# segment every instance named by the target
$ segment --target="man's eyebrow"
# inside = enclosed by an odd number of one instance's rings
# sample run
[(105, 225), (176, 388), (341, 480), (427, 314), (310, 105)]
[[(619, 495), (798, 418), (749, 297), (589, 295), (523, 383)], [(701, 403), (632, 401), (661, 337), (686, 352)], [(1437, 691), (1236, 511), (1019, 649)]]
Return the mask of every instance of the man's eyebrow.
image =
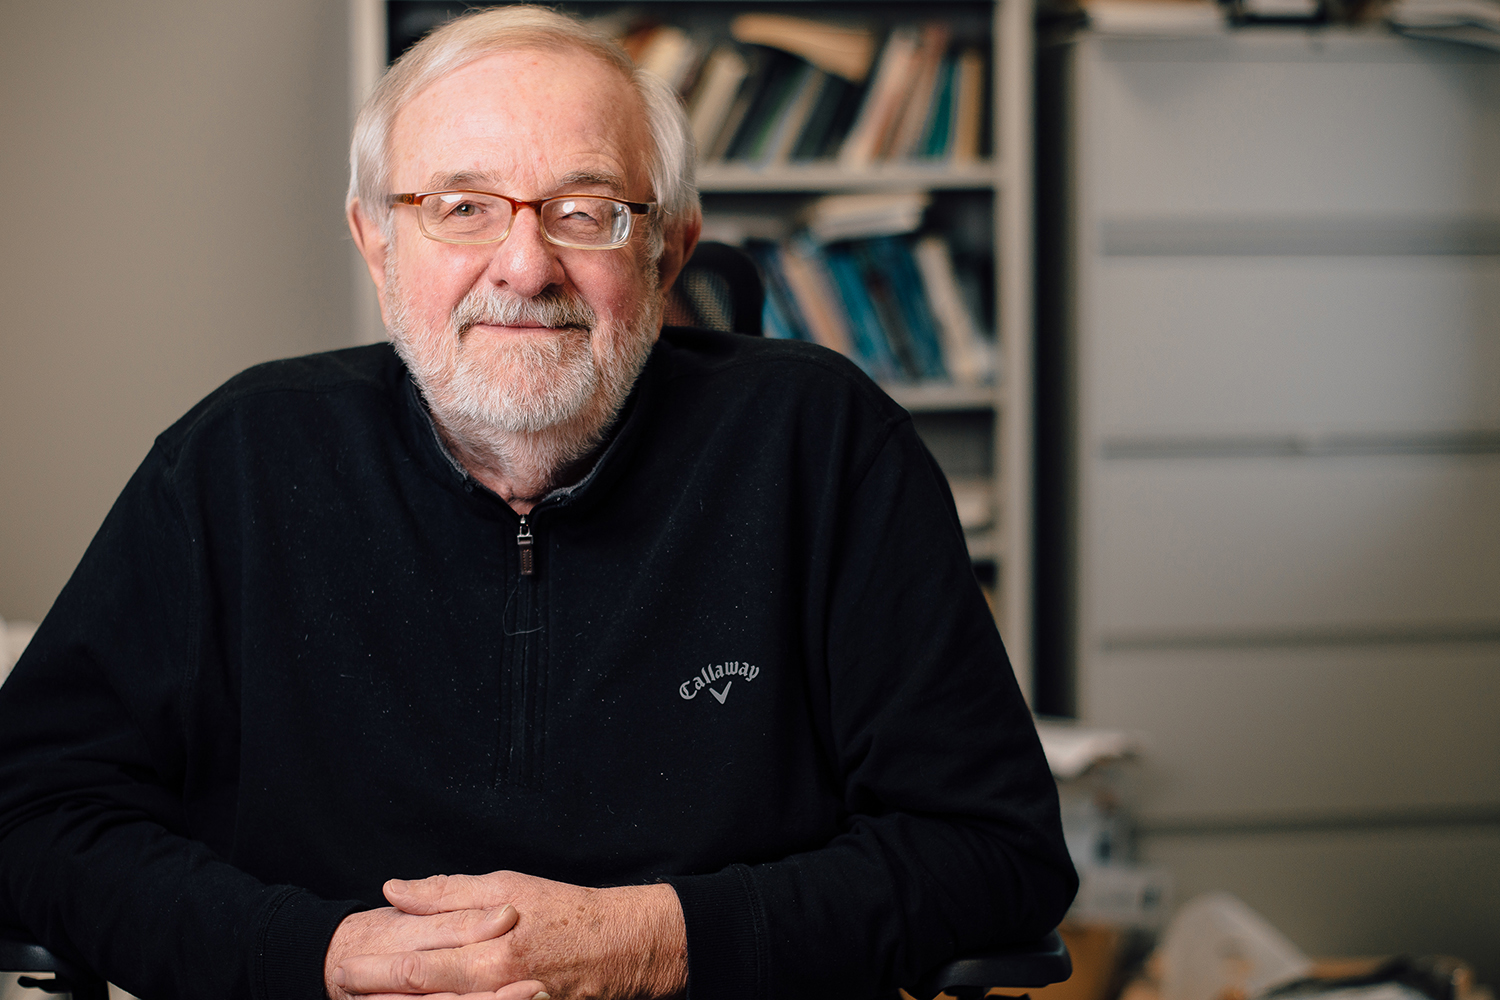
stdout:
[(460, 170), (452, 173), (436, 173), (430, 176), (427, 190), (443, 190), (457, 188), (469, 188), (480, 187), (487, 190), (500, 183), (498, 176), (487, 172), (468, 170)]
[(604, 186), (618, 195), (626, 190), (624, 179), (614, 174), (585, 171), (576, 171), (559, 178), (558, 187), (583, 186)]
[[(436, 173), (430, 176), (427, 190), (468, 189), (474, 188), (508, 194), (498, 189), (503, 183), (497, 175), (484, 171), (460, 170), (446, 173)], [(605, 187), (617, 195), (627, 190), (623, 179), (615, 174), (590, 171), (574, 171), (559, 178), (556, 185), (557, 189), (586, 186)]]

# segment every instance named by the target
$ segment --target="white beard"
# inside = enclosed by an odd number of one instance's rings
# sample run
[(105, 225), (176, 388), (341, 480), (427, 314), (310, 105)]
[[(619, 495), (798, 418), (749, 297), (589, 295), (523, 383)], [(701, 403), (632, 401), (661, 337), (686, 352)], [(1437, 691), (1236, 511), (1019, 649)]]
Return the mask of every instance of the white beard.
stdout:
[[(475, 288), (456, 306), (443, 329), (415, 329), (392, 259), (387, 259), (386, 291), (389, 332), (397, 351), (413, 375), (439, 425), (464, 459), (486, 454), (529, 479), (539, 478), (548, 484), (560, 469), (594, 449), (614, 422), (646, 360), (660, 328), (661, 296), (649, 295), (638, 315), (622, 323), (600, 323), (591, 307), (580, 298), (552, 289), (526, 300), (493, 288)], [(470, 340), (465, 336), (474, 324), (511, 325), (526, 320), (554, 328), (548, 332)], [(643, 279), (654, 289), (657, 269), (649, 265)]]

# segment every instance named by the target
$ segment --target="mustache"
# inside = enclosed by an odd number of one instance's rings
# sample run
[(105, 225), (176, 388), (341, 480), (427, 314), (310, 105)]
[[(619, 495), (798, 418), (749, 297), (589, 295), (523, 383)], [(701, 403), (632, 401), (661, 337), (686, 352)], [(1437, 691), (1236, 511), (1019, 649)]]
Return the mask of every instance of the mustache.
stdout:
[(477, 324), (508, 326), (526, 323), (555, 328), (580, 328), (591, 331), (597, 322), (596, 314), (584, 300), (556, 289), (548, 289), (531, 298), (522, 298), (496, 290), (477, 290), (468, 294), (454, 309), (452, 315), (453, 328), (460, 335)]

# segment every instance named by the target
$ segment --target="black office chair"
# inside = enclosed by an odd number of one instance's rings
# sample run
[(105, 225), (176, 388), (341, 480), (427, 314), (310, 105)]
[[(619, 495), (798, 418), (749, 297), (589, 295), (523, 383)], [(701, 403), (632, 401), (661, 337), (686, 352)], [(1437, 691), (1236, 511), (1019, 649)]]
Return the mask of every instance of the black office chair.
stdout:
[(698, 244), (693, 255), (684, 266), (668, 296), (664, 319), (666, 325), (687, 326), (759, 336), (763, 334), (762, 315), (764, 300), (764, 284), (753, 260), (738, 248), (722, 243), (706, 241)]
[[(108, 988), (105, 982), (90, 970), (64, 961), (23, 933), (10, 928), (0, 928), (0, 973), (23, 973), (19, 981), (21, 986), (50, 994), (70, 994), (73, 1000), (108, 1000)], [(46, 978), (40, 977), (38, 973), (51, 973)]]
[(1010, 990), (1038, 988), (1067, 980), (1072, 972), (1071, 957), (1059, 934), (1054, 930), (1038, 942), (1008, 946), (979, 954), (958, 957), (944, 964), (913, 987), (907, 987), (906, 992), (919, 1000), (927, 1000), (943, 992), (960, 1000), (977, 1000), (995, 988)]

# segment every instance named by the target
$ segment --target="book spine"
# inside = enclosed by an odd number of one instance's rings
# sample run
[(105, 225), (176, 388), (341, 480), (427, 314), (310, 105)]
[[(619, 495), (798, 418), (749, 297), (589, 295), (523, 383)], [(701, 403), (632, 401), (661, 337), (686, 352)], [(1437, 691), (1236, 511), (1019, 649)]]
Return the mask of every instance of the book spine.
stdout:
[(935, 97), (917, 153), (921, 158), (940, 159), (946, 155), (950, 143), (956, 60), (956, 55), (951, 52), (945, 55), (939, 74)]
[(786, 283), (796, 301), (815, 341), (858, 362), (862, 362), (852, 343), (847, 320), (820, 252), (810, 240), (793, 238), (780, 246), (780, 261)]
[(776, 122), (783, 111), (800, 74), (807, 64), (788, 54), (770, 49), (762, 49), (763, 57), (767, 65), (736, 136), (725, 150), (724, 158), (728, 160), (753, 160), (757, 158)]
[(872, 82), (839, 155), (840, 164), (849, 169), (863, 169), (874, 161), (882, 138), (886, 135), (906, 93), (919, 38), (917, 30), (909, 25), (893, 29), (880, 56)]
[(792, 339), (810, 340), (807, 322), (787, 284), (781, 264), (779, 248), (773, 242), (755, 240), (747, 243), (746, 248), (759, 266), (765, 281), (766, 303), (766, 318), (771, 320), (776, 332), (770, 335)]
[(844, 306), (855, 351), (864, 361), (864, 369), (877, 380), (896, 380), (900, 373), (886, 337), (867, 294), (858, 266), (846, 246), (828, 246), (824, 252), (824, 258)]
[(724, 159), (742, 130), (742, 126), (765, 82), (765, 78), (770, 69), (766, 49), (754, 48), (746, 55), (747, 71), (717, 133), (714, 141), (706, 151), (705, 161)]
[(921, 279), (906, 239), (894, 237), (884, 237), (873, 241), (876, 252), (883, 261), (910, 337), (916, 372), (921, 379), (944, 380), (948, 378), (936, 326)]
[(959, 286), (946, 240), (935, 234), (920, 238), (913, 248), (915, 261), (938, 327), (948, 373), (956, 385), (979, 386), (991, 375), (992, 354), (979, 332), (979, 328), (968, 307)]
[(978, 161), (980, 152), (980, 140), (983, 132), (984, 60), (978, 49), (966, 49), (960, 57), (957, 69), (953, 122), (952, 159), (955, 164), (971, 164)]
[(896, 362), (899, 380), (912, 381), (921, 378), (920, 365), (916, 357), (912, 335), (898, 300), (898, 295), (878, 248), (872, 240), (852, 242), (851, 249), (867, 294)]
[(923, 26), (919, 47), (914, 57), (910, 90), (894, 124), (884, 154), (891, 159), (904, 159), (912, 156), (923, 133), (934, 99), (938, 72), (948, 47), (949, 32), (945, 24), (937, 21)]
[(712, 145), (722, 128), (739, 90), (751, 69), (741, 54), (732, 45), (722, 45), (714, 50), (705, 63), (689, 103), (689, 121), (696, 147), (701, 159), (707, 159)]
[(761, 163), (785, 163), (790, 160), (792, 150), (799, 138), (830, 76), (809, 64), (806, 69), (780, 115), (765, 146), (757, 160)]

